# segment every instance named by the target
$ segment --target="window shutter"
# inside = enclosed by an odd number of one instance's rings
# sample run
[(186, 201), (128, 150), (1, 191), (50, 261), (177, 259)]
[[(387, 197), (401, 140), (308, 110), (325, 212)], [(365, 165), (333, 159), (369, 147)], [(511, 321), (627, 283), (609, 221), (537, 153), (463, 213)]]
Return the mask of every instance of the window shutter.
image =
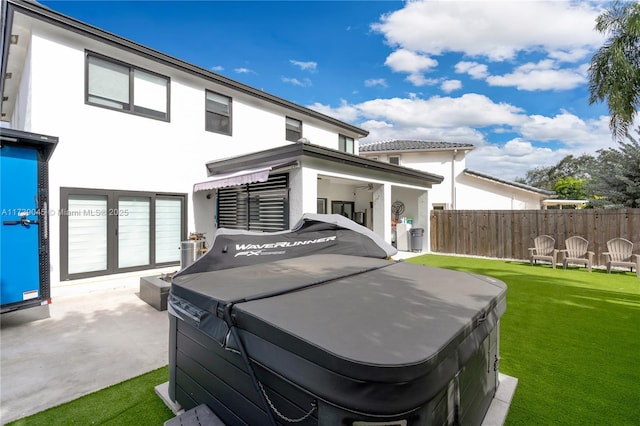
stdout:
[(288, 174), (270, 176), (268, 181), (218, 189), (218, 226), (227, 228), (269, 232), (285, 230), (289, 228), (288, 213)]

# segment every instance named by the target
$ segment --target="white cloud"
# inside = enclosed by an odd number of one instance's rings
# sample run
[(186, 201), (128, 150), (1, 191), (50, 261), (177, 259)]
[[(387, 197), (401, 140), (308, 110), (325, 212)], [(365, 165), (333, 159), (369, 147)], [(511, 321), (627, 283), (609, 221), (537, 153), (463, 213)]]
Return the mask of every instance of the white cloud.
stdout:
[(465, 73), (469, 75), (475, 79), (482, 79), (488, 77), (488, 69), (487, 65), (478, 63), (479, 62), (460, 61), (455, 66), (455, 73)]
[[(357, 125), (370, 132), (369, 136), (360, 141), (364, 144), (380, 140), (406, 138), (471, 143), (477, 147), (467, 156), (467, 167), (507, 179), (522, 177), (533, 167), (554, 165), (568, 154), (594, 154), (599, 149), (615, 146), (608, 128), (608, 117), (604, 116), (587, 121), (567, 111), (562, 111), (554, 116), (528, 115), (521, 109), (511, 104), (495, 102), (485, 96), (472, 93), (457, 97), (434, 96), (424, 99), (412, 94), (405, 98), (380, 98), (356, 104), (350, 104), (343, 100), (338, 108), (315, 103), (309, 107), (325, 114)], [(515, 134), (507, 143), (496, 144), (493, 140), (502, 140), (505, 134)]]
[(446, 92), (444, 93), (449, 93), (455, 90), (459, 90), (462, 86), (462, 82), (459, 80), (447, 80), (443, 81), (440, 87), (442, 91)]
[(487, 83), (492, 86), (509, 87), (515, 87), (520, 90), (530, 91), (541, 90), (569, 90), (577, 87), (587, 82), (587, 78), (584, 66), (572, 69), (559, 69), (554, 61), (548, 59), (535, 63), (527, 63), (518, 67), (511, 73), (503, 75), (491, 75), (486, 78)]
[(386, 58), (385, 65), (389, 66), (393, 71), (398, 72), (418, 73), (427, 71), (437, 66), (439, 62), (427, 56), (426, 56), (404, 49), (400, 49), (393, 52)]
[[(393, 125), (384, 121), (370, 120), (369, 120), (362, 123), (361, 122), (361, 126), (366, 127), (367, 130), (372, 131), (370, 130), (384, 129), (388, 129), (393, 128)], [(378, 140), (380, 139), (376, 139), (374, 140)]]
[(504, 151), (507, 155), (516, 157), (520, 157), (531, 154), (534, 150), (534, 148), (530, 142), (522, 140), (518, 138), (508, 141), (504, 146)]
[(317, 62), (309, 61), (307, 62), (294, 60), (290, 60), (290, 63), (298, 67), (302, 70), (305, 71), (309, 71), (313, 72), (317, 70)]
[(370, 120), (360, 124), (361, 127), (369, 132), (369, 136), (360, 140), (361, 145), (382, 140), (396, 139), (400, 138), (422, 140), (445, 141), (453, 141), (477, 145), (485, 143), (482, 133), (475, 129), (468, 127), (446, 128), (426, 127), (398, 126), (382, 121)]
[(430, 70), (438, 65), (438, 61), (423, 55), (403, 49), (399, 49), (390, 54), (386, 59), (385, 64), (391, 68), (394, 72), (405, 72), (410, 74), (406, 79), (416, 86), (421, 86), (437, 84), (437, 80), (426, 78), (423, 73)]
[(300, 80), (296, 78), (282, 77), (281, 76), (281, 80), (286, 83), (301, 87), (307, 87), (312, 86), (312, 83), (310, 79), (306, 78)]
[(517, 69), (508, 74), (489, 76), (487, 65), (474, 61), (461, 61), (455, 66), (456, 73), (465, 73), (476, 79), (486, 79), (491, 86), (516, 87), (521, 90), (569, 90), (585, 83), (587, 79), (582, 67), (561, 70), (559, 63), (572, 63), (581, 61), (605, 40), (602, 35), (594, 30), (595, 19), (600, 11), (597, 3), (558, 1), (441, 1), (416, 0), (407, 2), (402, 9), (382, 16), (379, 21), (371, 26), (373, 30), (383, 34), (388, 44), (397, 49), (386, 58), (385, 64), (395, 72), (409, 73), (407, 80), (418, 87), (433, 84), (433, 80), (425, 78), (424, 73), (435, 69), (438, 63), (435, 57), (451, 51), (475, 58), (484, 57), (491, 61), (503, 61), (513, 59), (519, 54), (541, 53), (554, 63), (554, 68)]
[(220, 72), (224, 70), (224, 68), (225, 67), (217, 65), (219, 66), (214, 66), (210, 68), (211, 71), (216, 72)]
[(257, 74), (256, 72), (248, 68), (242, 67), (238, 68), (236, 68), (233, 70), (237, 73), (242, 74)]
[(383, 78), (379, 78), (377, 79), (369, 79), (365, 80), (364, 85), (367, 87), (381, 86), (382, 87), (388, 87), (388, 85), (385, 79)]
[(423, 74), (419, 73), (413, 73), (407, 76), (406, 80), (410, 82), (417, 87), (430, 86), (437, 85), (441, 81), (440, 79), (426, 78)]
[(574, 150), (593, 154), (599, 149), (609, 147), (612, 141), (611, 134), (608, 127), (609, 117), (605, 116), (590, 120), (585, 121), (577, 116), (566, 111), (562, 111), (561, 113), (551, 117), (536, 115), (529, 116), (527, 121), (518, 128), (519, 132), (526, 138), (544, 142), (559, 141), (566, 146)]
[(550, 51), (548, 55), (550, 58), (558, 60), (560, 62), (567, 62), (571, 63), (580, 61), (586, 58), (591, 52), (590, 50), (583, 48), (574, 48), (576, 49), (562, 50), (554, 50)]
[[(545, 90), (571, 90), (587, 82), (587, 75), (589, 64), (582, 64), (574, 68), (560, 68), (559, 62), (554, 59), (545, 59), (538, 62), (529, 62), (516, 67), (513, 72), (502, 75), (490, 75), (487, 65), (476, 62), (462, 61), (455, 64), (455, 72), (460, 73), (465, 73), (476, 79), (484, 79), (490, 86), (505, 87), (515, 87), (520, 90), (530, 91)], [(563, 55), (559, 52), (555, 52), (556, 58)]]
[(416, 98), (396, 98), (371, 100), (355, 105), (362, 117), (373, 119), (384, 119), (396, 123), (412, 126), (439, 127), (452, 127), (463, 126), (482, 127), (496, 125), (516, 125), (526, 120), (520, 108), (504, 103), (495, 103), (486, 96), (471, 93), (456, 98), (435, 96), (428, 99)]
[(361, 116), (359, 111), (357, 105), (352, 105), (348, 104), (345, 100), (341, 100), (340, 106), (336, 108), (318, 103), (313, 104), (308, 106), (309, 108), (324, 114), (346, 122), (354, 123), (359, 120)]
[(547, 52), (576, 52), (576, 49), (597, 47), (603, 41), (603, 36), (593, 30), (595, 19), (600, 10), (596, 4), (587, 2), (531, 1), (441, 1), (408, 1), (402, 9), (382, 16), (378, 22), (372, 25), (372, 29), (383, 34), (389, 44), (400, 49), (432, 55), (439, 55), (446, 52), (459, 52), (471, 56), (483, 56), (496, 61), (513, 58), (518, 52), (537, 50)]
[(519, 177), (524, 177), (527, 171), (536, 166), (549, 166), (555, 164), (571, 152), (564, 150), (555, 150), (545, 147), (535, 147), (531, 143), (518, 139), (507, 142), (504, 146), (493, 144), (487, 144), (478, 146), (466, 156), (466, 166), (470, 169), (480, 171), (498, 177), (510, 180), (514, 180)]

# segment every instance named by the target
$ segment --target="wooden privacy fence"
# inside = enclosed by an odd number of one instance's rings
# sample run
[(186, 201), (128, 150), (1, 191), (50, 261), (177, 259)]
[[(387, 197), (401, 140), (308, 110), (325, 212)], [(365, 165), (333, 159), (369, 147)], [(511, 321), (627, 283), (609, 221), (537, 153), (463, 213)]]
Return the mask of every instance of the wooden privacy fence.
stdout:
[(594, 263), (603, 264), (605, 258), (601, 254), (607, 251), (606, 244), (609, 239), (620, 237), (628, 239), (634, 243), (634, 252), (640, 253), (640, 209), (586, 209), (582, 210), (433, 210), (430, 219), (430, 234), (431, 250), (435, 252), (499, 258), (528, 260), (529, 256), (528, 248), (533, 246), (533, 240), (536, 236), (546, 234), (556, 239), (556, 249), (564, 249), (564, 242), (566, 238), (577, 235), (589, 240), (589, 250), (596, 253)]

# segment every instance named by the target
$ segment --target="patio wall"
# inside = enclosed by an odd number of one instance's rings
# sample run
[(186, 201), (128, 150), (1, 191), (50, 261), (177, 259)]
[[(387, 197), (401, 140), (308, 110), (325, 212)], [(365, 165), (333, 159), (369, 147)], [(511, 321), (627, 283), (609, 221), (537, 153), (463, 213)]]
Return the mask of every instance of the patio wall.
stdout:
[(438, 253), (473, 255), (487, 257), (524, 260), (529, 258), (528, 248), (533, 246), (533, 239), (539, 235), (546, 234), (556, 238), (556, 249), (564, 249), (564, 239), (575, 235), (581, 236), (589, 241), (589, 250), (596, 253), (594, 262), (601, 265), (605, 258), (600, 254), (606, 251), (606, 242), (610, 239), (618, 237), (626, 238), (634, 243), (634, 252), (640, 253), (640, 209), (586, 209), (579, 210), (433, 210), (430, 215), (431, 239), (431, 251)]

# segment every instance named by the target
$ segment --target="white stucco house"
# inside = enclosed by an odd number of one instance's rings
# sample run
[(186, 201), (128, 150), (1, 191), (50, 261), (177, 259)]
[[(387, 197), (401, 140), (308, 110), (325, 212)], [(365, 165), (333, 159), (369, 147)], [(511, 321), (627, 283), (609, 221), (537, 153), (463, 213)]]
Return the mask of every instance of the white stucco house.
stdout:
[(307, 212), (341, 213), (355, 219), (391, 242), (392, 238), (392, 203), (404, 198), (415, 225), (427, 230), (423, 250), (428, 250), (428, 227), (431, 192), (444, 179), (439, 169), (434, 172), (373, 160), (358, 154), (358, 140), (367, 135), (367, 131), (157, 51), (66, 16), (32, 1), (17, 0), (2, 1), (2, 28), (1, 111), (2, 129), (55, 137), (58, 142), (49, 162), (49, 232), (51, 284), (54, 288), (75, 280), (138, 271), (147, 271), (179, 265), (179, 244), (192, 232), (204, 233), (210, 239), (217, 227), (271, 231), (286, 229)]
[(427, 171), (443, 176), (443, 182), (430, 190), (430, 209), (473, 210), (522, 210), (543, 208), (543, 201), (553, 197), (556, 193), (502, 179), (466, 168), (466, 155), (475, 148), (472, 144), (417, 140), (388, 140), (359, 145), (359, 154), (364, 157), (419, 170)]

